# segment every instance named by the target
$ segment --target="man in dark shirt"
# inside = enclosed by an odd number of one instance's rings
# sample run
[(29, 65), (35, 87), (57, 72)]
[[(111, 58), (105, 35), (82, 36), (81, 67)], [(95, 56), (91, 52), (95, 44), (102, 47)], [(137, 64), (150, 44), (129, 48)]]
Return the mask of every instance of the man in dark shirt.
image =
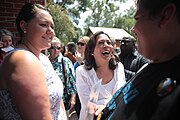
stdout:
[(138, 71), (134, 77), (129, 81), (120, 89), (119, 89), (117, 94), (115, 93), (116, 97), (109, 102), (106, 107), (102, 112), (102, 116), (108, 117), (108, 120), (180, 120), (179, 110), (180, 106), (180, 33), (180, 4), (179, 0), (137, 0), (136, 3), (137, 9), (134, 17), (135, 19), (135, 23), (132, 29), (132, 33), (133, 32), (137, 38), (138, 50), (140, 54), (141, 54), (152, 61), (140, 71)]
[(135, 74), (144, 64), (149, 62), (149, 60), (148, 60), (141, 55), (140, 55), (136, 49), (135, 43), (135, 39), (130, 37), (124, 37), (122, 38), (124, 39), (120, 40), (121, 46), (120, 44), (121, 54), (119, 55), (120, 59), (120, 60), (124, 66), (125, 70), (125, 74), (127, 81), (132, 78)]

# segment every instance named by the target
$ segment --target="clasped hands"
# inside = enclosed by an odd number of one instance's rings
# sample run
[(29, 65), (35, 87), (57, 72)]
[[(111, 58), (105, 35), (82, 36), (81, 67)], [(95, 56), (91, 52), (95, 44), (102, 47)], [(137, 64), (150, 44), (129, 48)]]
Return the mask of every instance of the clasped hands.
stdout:
[(102, 111), (105, 107), (105, 105), (98, 105), (94, 103), (89, 101), (87, 104), (86, 111), (87, 113), (93, 115), (94, 116), (98, 116)]

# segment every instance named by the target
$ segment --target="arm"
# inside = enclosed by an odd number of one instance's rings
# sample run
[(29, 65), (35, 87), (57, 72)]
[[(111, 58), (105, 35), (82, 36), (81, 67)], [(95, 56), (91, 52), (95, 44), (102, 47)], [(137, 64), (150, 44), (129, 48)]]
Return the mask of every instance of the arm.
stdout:
[(125, 73), (127, 81), (131, 79), (129, 78), (132, 78), (141, 67), (145, 64), (151, 62), (149, 60), (145, 58), (141, 55), (138, 53), (136, 54), (136, 58), (132, 61), (131, 66), (129, 69), (125, 69)]
[(71, 94), (70, 104), (70, 108), (71, 110), (74, 106), (76, 102), (76, 94)]
[(79, 98), (81, 102), (82, 107), (87, 105), (89, 98), (90, 91), (90, 87), (88, 83), (89, 78), (88, 80), (87, 76), (89, 75), (85, 74), (82, 73), (84, 73), (82, 69), (82, 67), (78, 67), (76, 70), (76, 85), (79, 97)]
[(126, 80), (127, 81), (131, 80), (129, 79), (131, 78), (137, 73), (126, 69), (123, 71), (125, 72)]
[[(5, 66), (4, 72), (5, 78), (7, 82), (6, 83), (8, 89), (11, 95), (19, 113), (22, 119), (29, 120), (51, 120), (50, 105), (46, 83), (44, 72), (41, 65), (39, 61), (32, 53), (25, 51), (17, 51), (10, 55), (6, 58), (4, 66)], [(5, 70), (9, 70), (8, 72)]]
[[(93, 78), (90, 77), (88, 72), (87, 74), (85, 71), (85, 69), (83, 69), (83, 66), (81, 66), (76, 69), (76, 84), (79, 97), (81, 104), (81, 115), (82, 113), (84, 117), (85, 115), (84, 119), (86, 119), (92, 115), (96, 115), (100, 113), (105, 106), (103, 105), (98, 105), (92, 101), (90, 99), (91, 86), (91, 85), (90, 81), (91, 82)], [(87, 116), (87, 112), (89, 113)]]
[(77, 91), (76, 86), (76, 81), (74, 67), (72, 62), (68, 59), (67, 62), (68, 65), (66, 69), (69, 70), (68, 73), (69, 82), (70, 86), (69, 91), (71, 93), (71, 97), (69, 102), (70, 106), (70, 108), (71, 110), (74, 106), (76, 102), (76, 95)]

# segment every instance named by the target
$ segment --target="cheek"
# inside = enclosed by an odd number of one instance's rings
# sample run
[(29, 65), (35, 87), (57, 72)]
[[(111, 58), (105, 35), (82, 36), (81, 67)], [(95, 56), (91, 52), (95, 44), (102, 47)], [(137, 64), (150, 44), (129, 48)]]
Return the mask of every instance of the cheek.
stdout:
[(54, 54), (54, 51), (53, 50), (49, 50), (50, 54)]
[(78, 49), (82, 49), (82, 47), (78, 45), (77, 47)]
[(139, 53), (146, 57), (147, 58), (151, 58), (152, 55), (157, 52), (156, 49), (157, 51), (157, 46), (153, 43), (156, 42), (150, 39), (141, 39), (143, 40), (139, 40), (138, 45), (138, 49)]
[(78, 48), (78, 52), (81, 53), (84, 51), (80, 48)]
[(99, 56), (100, 51), (99, 50), (99, 49), (95, 47), (93, 54), (94, 54), (94, 57)]
[(57, 57), (59, 55), (59, 51), (54, 51), (54, 55)]
[(109, 47), (112, 54), (112, 50), (113, 51), (115, 47), (114, 48), (111, 44)]
[(147, 25), (151, 23), (146, 23), (142, 20), (140, 20), (136, 22), (133, 28), (133, 31), (138, 38), (143, 37), (141, 36), (146, 36), (146, 34), (150, 34), (148, 33), (152, 32), (152, 28), (151, 25)]
[(85, 48), (85, 45), (82, 49), (84, 52), (86, 47)]
[(140, 54), (142, 54), (143, 48), (143, 43), (141, 43), (141, 40), (138, 40), (137, 43), (137, 49)]

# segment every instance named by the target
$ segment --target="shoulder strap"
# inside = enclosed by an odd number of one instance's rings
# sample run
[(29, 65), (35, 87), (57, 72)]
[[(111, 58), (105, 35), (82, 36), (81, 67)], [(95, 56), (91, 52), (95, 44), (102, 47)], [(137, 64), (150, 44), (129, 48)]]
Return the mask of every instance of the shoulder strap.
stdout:
[(66, 84), (67, 78), (67, 76), (65, 70), (65, 66), (63, 58), (61, 59), (62, 65), (62, 71), (64, 76), (64, 80)]

